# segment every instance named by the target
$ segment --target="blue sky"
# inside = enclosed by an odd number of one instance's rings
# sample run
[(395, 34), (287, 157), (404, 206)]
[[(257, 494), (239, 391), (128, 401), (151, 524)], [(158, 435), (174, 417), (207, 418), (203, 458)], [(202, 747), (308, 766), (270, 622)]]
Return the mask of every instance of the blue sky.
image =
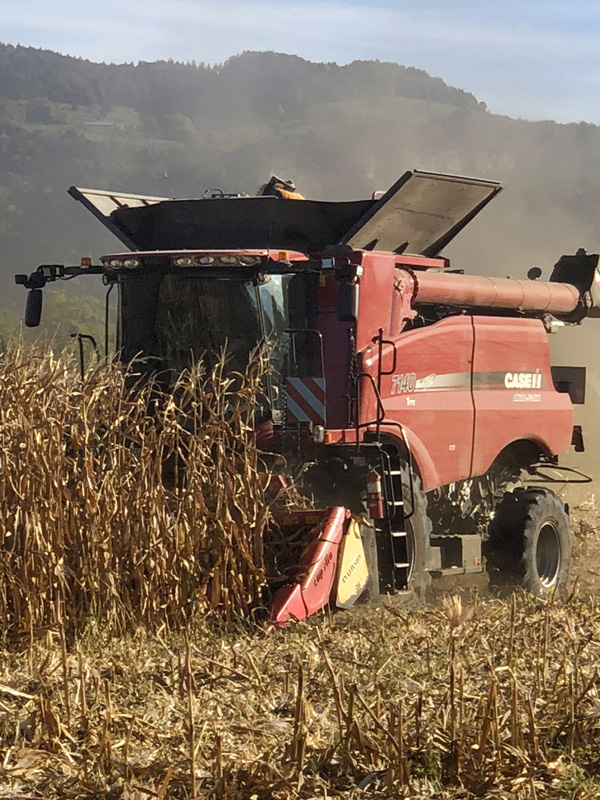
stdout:
[(0, 0), (0, 41), (50, 49), (96, 61), (123, 62), (164, 59), (218, 63), (243, 50), (272, 50), (293, 53), (314, 61), (345, 63), (357, 59), (378, 59), (418, 67), (478, 96), (493, 112), (534, 119), (551, 118), (566, 122), (583, 120), (600, 124), (600, 4), (594, 0), (461, 0), (425, 0), (409, 2), (387, 0), (27, 0)]

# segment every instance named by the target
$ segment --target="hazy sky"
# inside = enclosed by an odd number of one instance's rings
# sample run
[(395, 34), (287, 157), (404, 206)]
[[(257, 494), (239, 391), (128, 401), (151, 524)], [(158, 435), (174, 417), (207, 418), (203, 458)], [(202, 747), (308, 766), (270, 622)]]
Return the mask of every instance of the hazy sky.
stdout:
[(600, 3), (595, 0), (416, 0), (407, 3), (401, 0), (0, 0), (0, 41), (50, 49), (96, 61), (119, 62), (166, 59), (218, 63), (243, 50), (271, 50), (293, 53), (314, 61), (345, 63), (359, 59), (377, 59), (418, 67), (478, 96), (493, 112), (536, 119), (543, 118), (600, 123)]

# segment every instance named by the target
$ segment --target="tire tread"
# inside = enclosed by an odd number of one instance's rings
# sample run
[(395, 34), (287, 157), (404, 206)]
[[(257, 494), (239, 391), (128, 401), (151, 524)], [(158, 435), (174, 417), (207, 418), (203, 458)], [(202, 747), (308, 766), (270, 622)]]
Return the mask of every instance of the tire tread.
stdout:
[[(507, 493), (497, 507), (495, 518), (490, 526), (490, 533), (486, 552), (491, 585), (498, 588), (519, 586), (538, 596), (547, 596), (551, 591), (563, 591), (568, 581), (571, 564), (571, 541), (568, 514), (565, 506), (555, 493), (548, 489), (537, 487), (529, 487)], [(537, 573), (536, 552), (536, 537), (545, 520), (552, 520), (556, 527), (561, 549), (561, 561), (555, 586), (550, 588), (542, 584)]]

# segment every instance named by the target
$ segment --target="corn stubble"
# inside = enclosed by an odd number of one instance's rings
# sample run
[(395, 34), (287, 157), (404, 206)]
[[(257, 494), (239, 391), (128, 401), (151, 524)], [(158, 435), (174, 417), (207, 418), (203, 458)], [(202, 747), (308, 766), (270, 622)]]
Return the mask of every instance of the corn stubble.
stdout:
[(268, 524), (257, 451), (248, 439), (251, 410), (264, 364), (259, 355), (235, 385), (216, 368), (216, 374), (187, 373), (171, 396), (129, 394), (120, 371), (100, 365), (80, 382), (70, 361), (15, 351), (3, 354), (0, 369), (1, 500), (2, 528), (0, 605), (8, 647), (0, 651), (0, 793), (3, 797), (252, 800), (306, 798), (399, 798), (592, 799), (600, 796), (600, 614), (595, 596), (545, 602), (518, 593), (507, 601), (449, 596), (440, 605), (423, 608), (386, 600), (382, 606), (323, 616), (270, 635), (237, 619), (251, 608), (265, 583), (264, 535)]
[(229, 625), (220, 628), (197, 621), (183, 633), (141, 628), (125, 637), (108, 637), (102, 629), (91, 629), (70, 648), (63, 648), (60, 623), (49, 627), (43, 639), (32, 640), (21, 652), (0, 652), (0, 791), (3, 796), (62, 798), (221, 798), (228, 800), (314, 798), (410, 798), (525, 800), (530, 798), (592, 800), (600, 796), (600, 676), (600, 626), (597, 600), (574, 598), (556, 605), (519, 594), (514, 601), (488, 600), (467, 603), (460, 615), (454, 607), (411, 607), (388, 601), (378, 609), (364, 607), (299, 624), (275, 634)]

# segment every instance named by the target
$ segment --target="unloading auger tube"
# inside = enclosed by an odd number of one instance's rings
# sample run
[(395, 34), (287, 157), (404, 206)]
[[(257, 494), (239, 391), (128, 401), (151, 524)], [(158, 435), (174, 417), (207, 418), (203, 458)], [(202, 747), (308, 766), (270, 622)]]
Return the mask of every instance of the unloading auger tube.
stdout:
[(589, 305), (586, 301), (584, 293), (577, 286), (567, 283), (560, 283), (444, 273), (413, 272), (407, 269), (400, 269), (397, 274), (407, 294), (412, 295), (412, 305), (438, 305), (456, 307), (494, 308), (521, 311), (525, 313), (545, 313), (571, 321), (582, 318), (587, 314)]

